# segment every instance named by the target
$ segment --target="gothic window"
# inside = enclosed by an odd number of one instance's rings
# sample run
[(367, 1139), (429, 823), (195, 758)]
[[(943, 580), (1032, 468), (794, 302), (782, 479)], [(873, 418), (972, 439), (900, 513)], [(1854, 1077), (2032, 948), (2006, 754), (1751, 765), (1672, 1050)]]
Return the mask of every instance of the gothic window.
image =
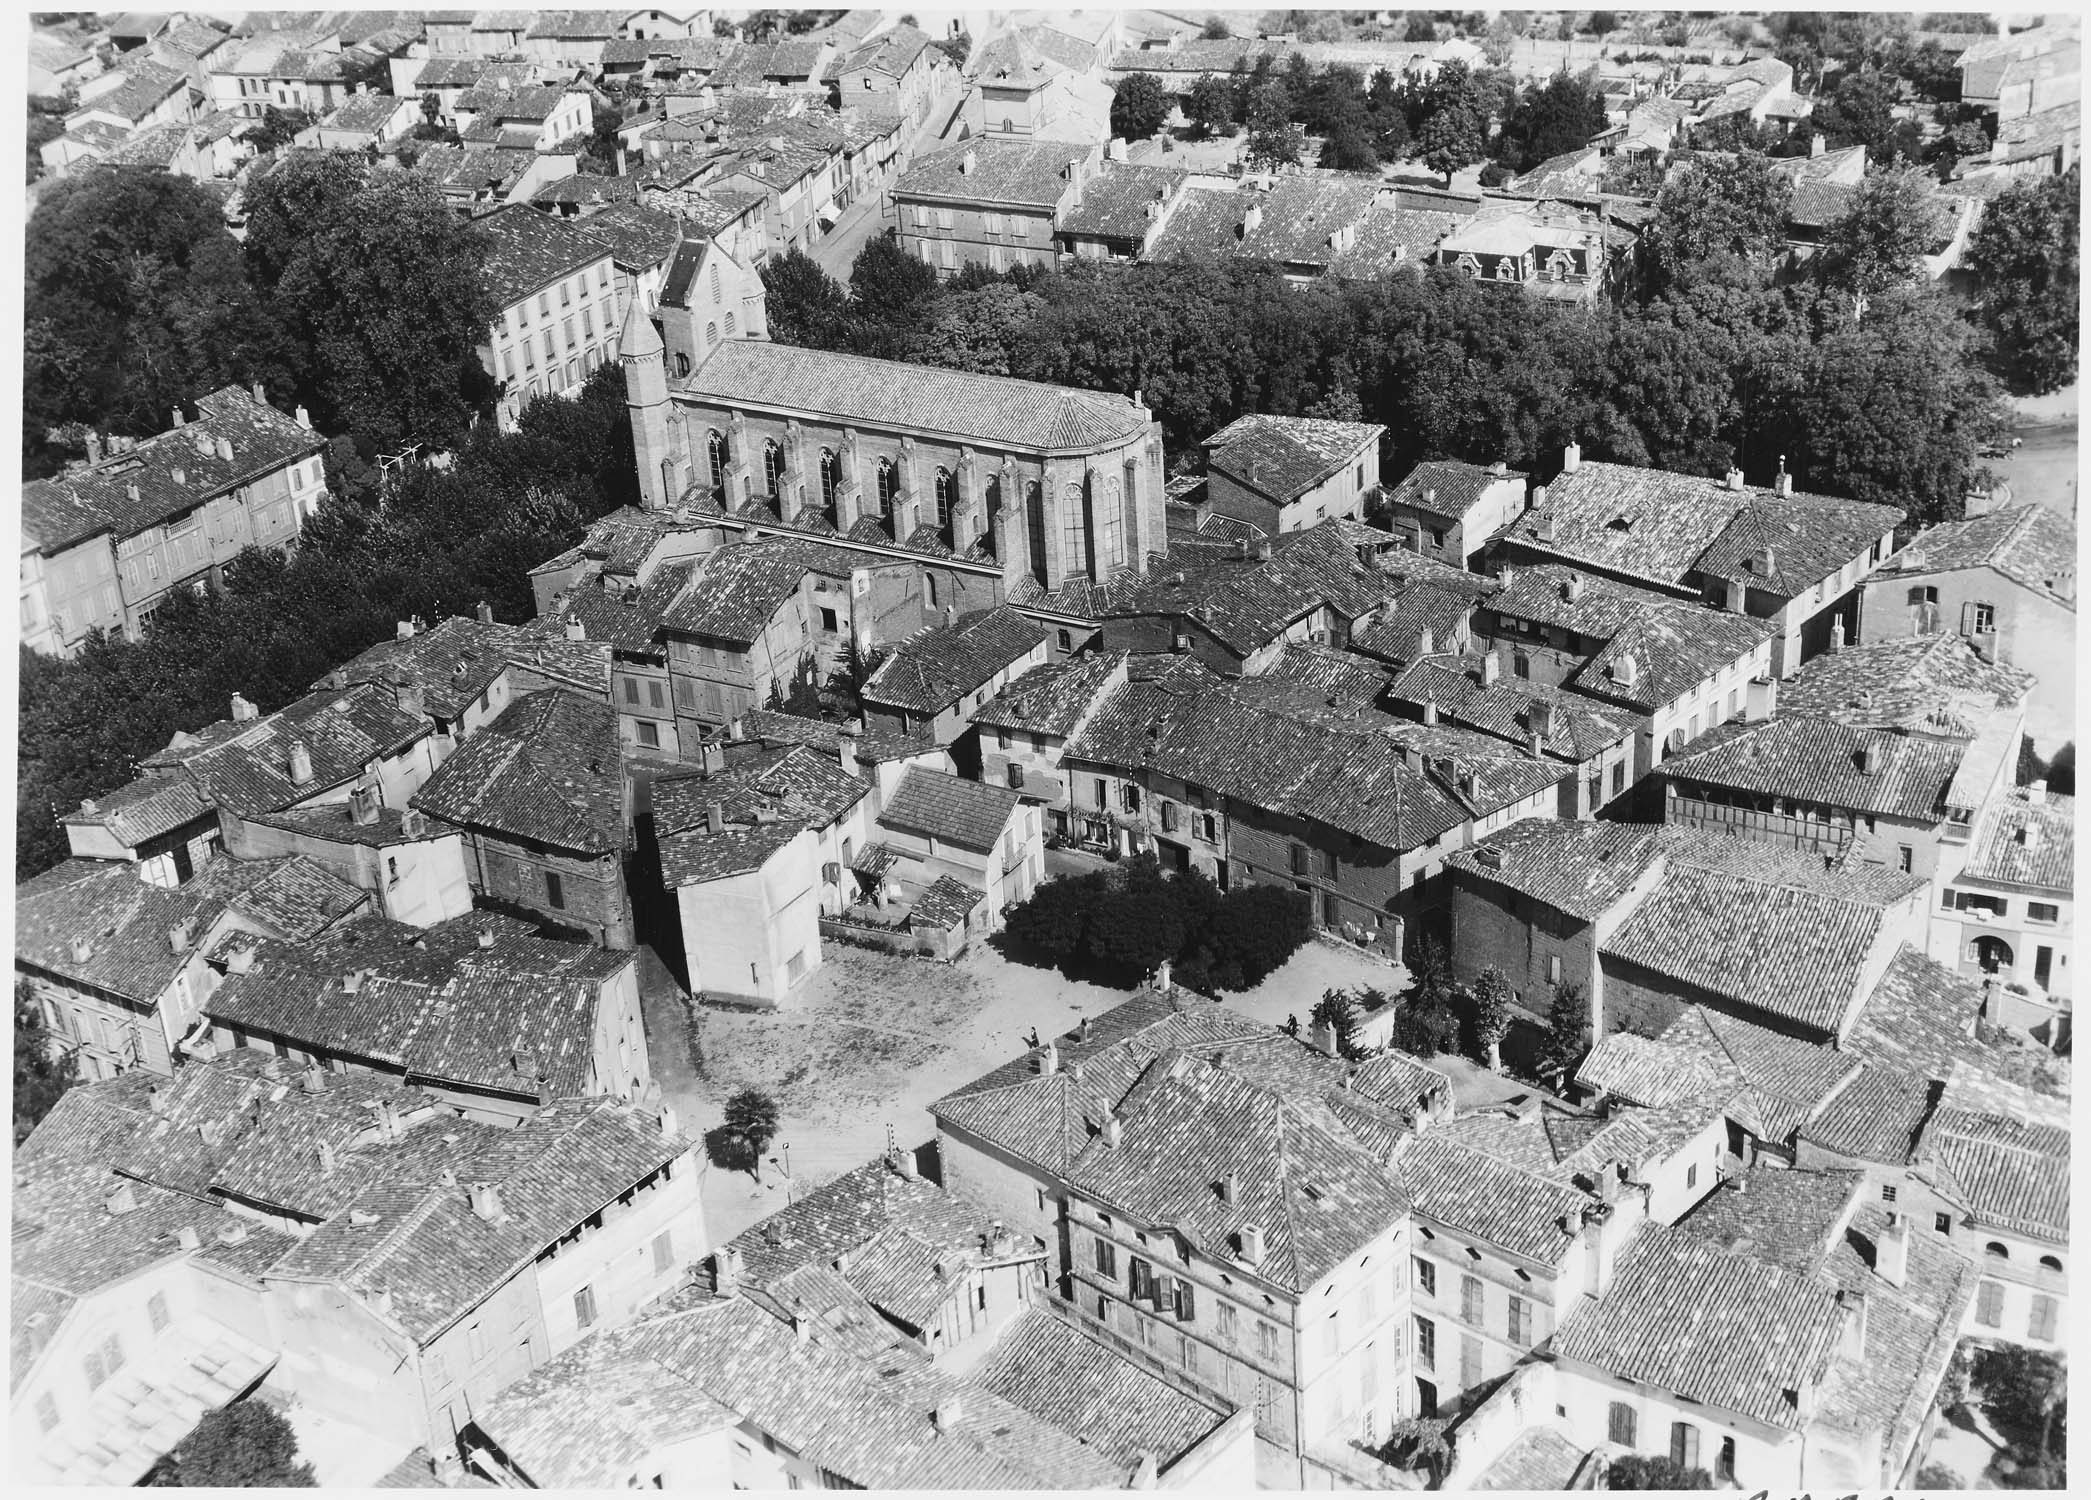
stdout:
[(819, 460), (822, 504), (829, 509), (834, 508), (836, 491), (839, 481), (839, 466), (837, 456), (831, 449), (822, 448)]
[(882, 458), (879, 462), (877, 482), (878, 497), (881, 517), (889, 520), (893, 517), (894, 500), (899, 489), (898, 470), (890, 459)]
[(764, 473), (768, 494), (774, 497), (782, 495), (785, 470), (784, 454), (779, 444), (773, 440), (766, 442), (764, 456)]
[(990, 517), (1001, 511), (1003, 504), (1000, 477), (989, 478), (985, 488), (984, 504), (976, 519), (976, 525), (979, 531), (986, 531), (991, 524)]
[(1045, 576), (1045, 544), (1046, 530), (1045, 507), (1042, 486), (1038, 481), (1031, 481), (1025, 487), (1025, 522), (1029, 540), (1031, 568), (1042, 582)]
[(1061, 522), (1063, 531), (1063, 567), (1068, 575), (1090, 573), (1089, 528), (1084, 487), (1081, 483), (1070, 483), (1064, 487)]
[(1103, 480), (1097, 519), (1097, 564), (1100, 571), (1110, 570), (1123, 562), (1123, 516), (1119, 481), (1116, 477)]
[(935, 472), (934, 486), (938, 529), (948, 536), (950, 531), (955, 493), (955, 480), (947, 469), (940, 467)]
[(707, 450), (713, 490), (723, 492), (726, 482), (726, 467), (729, 461), (729, 452), (727, 440), (723, 434), (714, 429), (709, 431), (707, 439)]

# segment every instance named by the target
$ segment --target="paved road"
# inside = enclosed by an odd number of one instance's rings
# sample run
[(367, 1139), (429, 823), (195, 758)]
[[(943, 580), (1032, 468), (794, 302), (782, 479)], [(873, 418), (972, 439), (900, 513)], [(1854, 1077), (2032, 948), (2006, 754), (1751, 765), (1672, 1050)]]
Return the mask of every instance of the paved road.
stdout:
[[(857, 255), (872, 238), (893, 222), (886, 215), (886, 194), (866, 194), (844, 211), (833, 230), (810, 252), (812, 257), (829, 275), (846, 284)], [(959, 91), (949, 91), (935, 99), (909, 146), (910, 162), (939, 146), (938, 131), (959, 103)]]
[(2040, 503), (2074, 518), (2077, 497), (2079, 432), (2072, 389), (2044, 401), (2024, 403), (2016, 433), (2022, 444), (2007, 458), (1990, 464), (2012, 490), (2012, 504)]

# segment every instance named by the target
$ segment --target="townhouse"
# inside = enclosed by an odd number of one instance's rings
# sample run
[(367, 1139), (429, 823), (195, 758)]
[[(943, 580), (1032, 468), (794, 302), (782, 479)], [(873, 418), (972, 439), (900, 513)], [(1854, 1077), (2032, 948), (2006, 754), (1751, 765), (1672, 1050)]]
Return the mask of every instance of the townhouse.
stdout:
[(53, 1046), (75, 1056), (81, 1077), (92, 1082), (135, 1069), (165, 1075), (175, 1070), (176, 1044), (190, 1031), (218, 978), (205, 961), (212, 946), (231, 931), (302, 941), (368, 907), (370, 898), (312, 861), (298, 858), (238, 862), (215, 856), (179, 887), (150, 884), (124, 864), (73, 858), (16, 886), (16, 977), (38, 1004)]
[(957, 79), (957, 69), (943, 52), (933, 45), (929, 36), (914, 26), (902, 23), (878, 32), (859, 47), (838, 57), (828, 73), (834, 80), (839, 105), (846, 107), (871, 107), (898, 117), (910, 131), (924, 123), (931, 106)]
[(410, 806), (463, 838), (468, 877), (478, 903), (528, 914), (614, 949), (629, 949), (634, 940), (624, 858), (630, 846), (630, 790), (616, 712), (605, 702), (560, 687), (523, 694), (449, 756), (412, 798)]
[(936, 151), (917, 160), (892, 188), (900, 248), (948, 277), (968, 263), (999, 271), (1022, 265), (1050, 268), (1055, 263), (1054, 232), (1061, 213), (1079, 201), (1086, 177), (1098, 168), (1101, 146), (1017, 140), (993, 136)]
[(2032, 1032), (2052, 1045), (2060, 1042), (2073, 989), (2069, 963), (2073, 952), (2074, 798), (2049, 794), (2043, 782), (2020, 788), (1999, 788), (1978, 813), (1957, 870), (1944, 876), (1930, 950), (1938, 960), (1998, 987), (1991, 1019)]
[[(259, 1333), (245, 1379), (208, 1404), (228, 1399), (271, 1364), (270, 1383), (320, 1415), (438, 1453), (455, 1452), (457, 1432), (502, 1389), (597, 1328), (617, 1325), (674, 1286), (706, 1248), (694, 1149), (665, 1115), (609, 1100), (556, 1100), (509, 1129), (460, 1118), (421, 1091), (375, 1075), (292, 1069), (282, 1059), (242, 1049), (146, 1087), (126, 1077), (76, 1090), (43, 1126), (51, 1169), (69, 1165), (75, 1189), (52, 1212), (109, 1221), (99, 1199), (114, 1190), (121, 1219), (177, 1189), (191, 1233), (173, 1235), (185, 1256), (224, 1260), (240, 1272), (238, 1287), (213, 1299), (220, 1316)], [(145, 1437), (153, 1419), (125, 1423), (126, 1409), (152, 1411), (154, 1382), (111, 1381), (92, 1406), (66, 1414), (36, 1450), (56, 1470), (94, 1458), (93, 1436), (123, 1428), (140, 1433), (147, 1466), (184, 1434)], [(167, 1308), (133, 1310), (126, 1337), (136, 1349), (162, 1335)], [(88, 1382), (109, 1381), (109, 1357), (87, 1355)]]
[(1858, 638), (1870, 643), (1906, 636), (1958, 635), (1985, 659), (2031, 672), (2034, 682), (2027, 708), (2027, 730), (2043, 754), (2073, 738), (2076, 676), (2069, 666), (2075, 635), (2076, 530), (2072, 521), (2045, 507), (2024, 505), (1926, 529), (1878, 570), (1865, 585)]
[(1829, 647), (1835, 624), (1841, 622), (1845, 640), (1858, 639), (1859, 586), (1895, 551), (1894, 531), (1906, 517), (1899, 509), (1800, 493), (1783, 470), (1769, 489), (1749, 486), (1738, 469), (1717, 480), (1582, 460), (1579, 444), (1570, 443), (1558, 478), (1534, 494), (1532, 506), (1498, 538), (1493, 562), (1562, 564), (1772, 624), (1772, 674), (1783, 679)]
[(483, 281), (499, 313), (480, 349), (481, 361), (500, 388), (496, 411), (503, 426), (512, 426), (524, 403), (540, 395), (576, 392), (596, 368), (616, 358), (622, 315), (615, 280), (615, 257), (611, 244), (569, 222), (514, 202), (476, 220), (490, 241)]
[(1606, 798), (1617, 797), (1716, 725), (1762, 722), (1779, 701), (1774, 671), (1778, 643), (1764, 622), (1704, 608), (1569, 566), (1514, 567), (1504, 563), (1497, 571), (1499, 590), (1476, 604), (1470, 624), (1475, 643), (1488, 657), (1507, 658), (1508, 676), (1566, 688), (1644, 718), (1631, 764), (1615, 770)]
[(88, 463), (63, 475), (25, 483), (22, 493), (25, 560), (22, 623), (24, 644), (52, 655), (71, 655), (94, 629), (117, 631), (137, 640), (166, 596), (176, 588), (201, 589), (247, 546), (288, 549), (327, 494), (321, 457), (325, 442), (304, 421), (285, 416), (267, 404), (259, 391), (229, 385), (198, 400), (194, 419), (178, 408), (170, 430), (146, 439), (113, 439), (106, 454), (99, 436), (90, 438)]
[(1068, 743), (1128, 679), (1129, 653), (1100, 651), (1059, 658), (1021, 674), (973, 711), (971, 718), (977, 729), (982, 781), (1008, 787), (1041, 807), (1049, 837), (1067, 838), (1073, 809), (1072, 778), (1060, 768)]
[(1094, 48), (1044, 27), (1018, 27), (988, 39), (968, 63), (971, 86), (961, 108), (964, 138), (1023, 139), (1090, 145), (1110, 137), (1111, 87), (1094, 73)]
[(412, 169), (432, 181), (448, 204), (470, 218), (486, 217), (506, 205), (527, 204), (548, 185), (575, 174), (575, 156), (480, 145), (428, 145), (418, 150)]
[(1637, 236), (1629, 229), (1614, 226), (1608, 213), (1594, 212), (1566, 203), (1548, 201), (1535, 203), (1490, 203), (1454, 227), (1440, 239), (1428, 258), (1430, 264), (1447, 267), (1487, 285), (1508, 285), (1551, 300), (1593, 303), (1608, 293), (1624, 277)]
[(1849, 1036), (1866, 1002), (1905, 943), (1922, 951), (1928, 908), (1925, 881), (1882, 866), (1827, 868), (1821, 859), (1693, 829), (1641, 824), (1538, 820), (1515, 825), (1450, 855), (1453, 967), (1467, 981), (1486, 963), (1500, 968), (1527, 1009), (1544, 1015), (1551, 992), (1573, 982), (1588, 996), (1593, 1041), (1617, 1030), (1661, 1030), (1689, 1006), (1703, 1006), (1813, 1042)]
[[(1048, 634), (1042, 626), (1004, 605), (962, 616), (952, 609), (946, 620), (896, 643), (859, 690), (867, 727), (881, 727), (902, 735), (927, 732), (939, 746), (950, 747), (966, 732), (975, 711), (1010, 682), (1048, 660)], [(949, 477), (939, 477), (940, 510), (949, 511)], [(968, 761), (978, 753), (968, 750)]]
[(1127, 261), (1146, 259), (1173, 211), (1181, 201), (1191, 176), (1187, 169), (1150, 164), (1126, 165), (1122, 142), (1115, 140), (1107, 146), (1105, 160), (1084, 183), (1080, 199), (1055, 217), (1055, 242), (1063, 258)]
[(1524, 509), (1528, 474), (1510, 469), (1500, 461), (1486, 467), (1453, 460), (1420, 462), (1383, 497), (1391, 528), (1410, 550), (1461, 569), (1472, 566), (1489, 541)]
[(1207, 477), (1207, 504), (1212, 512), (1244, 521), (1265, 535), (1307, 529), (1330, 517), (1363, 521), (1379, 490), (1379, 446), (1387, 429), (1377, 424), (1249, 414), (1203, 440)]
[(652, 1078), (639, 1004), (636, 958), (548, 938), (517, 919), (481, 912), (412, 933), (368, 916), (339, 924), (314, 941), (282, 942), (234, 933), (210, 947), (206, 961), (219, 973), (195, 1032), (183, 1045), (188, 1059), (207, 1060), (234, 1048), (248, 1048), (337, 1073), (373, 1073), (400, 1079), (464, 1118), (514, 1126), (554, 1099), (607, 1097), (642, 1103)]
[(906, 903), (909, 931), (921, 934), (937, 957), (952, 958), (970, 939), (997, 930), (1008, 907), (1027, 898), (1043, 879), (1043, 815), (1012, 791), (959, 777), (934, 767), (916, 765), (906, 768), (876, 814), (879, 842), (867, 850), (855, 867), (874, 893), (873, 905), (884, 912), (892, 899)]
[(591, 96), (586, 90), (550, 85), (506, 86), (490, 81), (492, 75), (458, 97), (449, 109), (465, 144), (549, 153), (592, 130)]

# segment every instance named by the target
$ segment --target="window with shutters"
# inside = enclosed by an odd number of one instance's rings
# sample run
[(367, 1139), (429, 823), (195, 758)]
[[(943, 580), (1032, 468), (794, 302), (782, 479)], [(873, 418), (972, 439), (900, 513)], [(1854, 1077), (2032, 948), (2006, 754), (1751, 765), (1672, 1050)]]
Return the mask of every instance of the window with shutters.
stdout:
[(1630, 1406), (1619, 1402), (1613, 1402), (1609, 1404), (1608, 1421), (1608, 1437), (1611, 1442), (1628, 1449), (1634, 1448), (1636, 1436), (1636, 1414)]
[(596, 1320), (597, 1312), (595, 1297), (591, 1286), (584, 1286), (573, 1294), (573, 1304), (577, 1326), (584, 1329), (592, 1326)]
[(658, 726), (646, 721), (636, 721), (635, 726), (638, 739), (643, 747), (658, 748), (660, 743)]
[(2056, 1335), (2058, 1306), (2055, 1298), (2042, 1294), (2035, 1294), (2032, 1299), (2029, 1321), (2029, 1338), (2041, 1341), (2053, 1341)]
[(1095, 1242), (1094, 1249), (1095, 1266), (1098, 1273), (1106, 1279), (1117, 1280), (1117, 1247), (1108, 1241), (1098, 1237)]
[(1530, 1325), (1528, 1304), (1522, 1297), (1513, 1296), (1508, 1299), (1508, 1337), (1514, 1344), (1526, 1344), (1530, 1338)]
[(1129, 1257), (1129, 1295), (1136, 1300), (1153, 1300), (1156, 1294), (1155, 1280), (1151, 1263), (1139, 1257)]
[(1484, 1298), (1483, 1285), (1479, 1278), (1468, 1275), (1461, 1278), (1461, 1315), (1464, 1321), (1477, 1325), (1483, 1321), (1484, 1311)]
[(1297, 843), (1291, 846), (1291, 872), (1297, 875), (1304, 875), (1310, 873), (1312, 851), (1305, 845)]
[(1680, 1421), (1671, 1424), (1670, 1457), (1675, 1464), (1687, 1469), (1699, 1468), (1699, 1431), (1693, 1424)]
[(648, 697), (650, 706), (655, 709), (660, 709), (664, 707), (664, 701), (662, 684), (656, 680), (651, 680), (647, 683)]
[(1736, 1461), (1736, 1443), (1733, 1436), (1724, 1436), (1721, 1441), (1715, 1472), (1716, 1479), (1732, 1484), (1736, 1481), (1735, 1465)]
[(156, 1292), (149, 1298), (147, 1310), (151, 1327), (155, 1333), (162, 1331), (169, 1325), (170, 1317), (167, 1300), (164, 1292)]
[(1257, 1336), (1258, 1354), (1265, 1361), (1274, 1363), (1280, 1359), (1280, 1346), (1279, 1331), (1276, 1326), (1266, 1321), (1258, 1321), (1257, 1326)]
[(1435, 1323), (1428, 1319), (1419, 1317), (1415, 1319), (1416, 1341), (1416, 1360), (1419, 1366), (1428, 1369), (1435, 1369), (1436, 1339)]
[(1218, 1334), (1223, 1339), (1231, 1342), (1238, 1337), (1238, 1311), (1232, 1304), (1221, 1302), (1216, 1304), (1215, 1321)]
[(1186, 1373), (1196, 1377), (1199, 1369), (1197, 1341), (1188, 1335), (1179, 1335), (1179, 1359)]
[(562, 879), (560, 874), (548, 871), (544, 873), (547, 903), (555, 909), (564, 909), (565, 905)]
[(625, 700), (629, 703), (635, 705), (639, 704), (639, 685), (636, 680), (627, 677), (623, 682)]
[(1194, 1321), (1196, 1308), (1195, 1289), (1192, 1284), (1181, 1279), (1176, 1279), (1173, 1284), (1173, 1294), (1174, 1312), (1179, 1321)]
[(652, 1240), (652, 1259), (653, 1269), (656, 1275), (665, 1274), (673, 1267), (674, 1261), (672, 1230), (665, 1229)]
[(1471, 1387), (1480, 1383), (1482, 1376), (1482, 1357), (1480, 1342), (1470, 1335), (1462, 1335), (1460, 1342), (1460, 1380), (1462, 1387)]

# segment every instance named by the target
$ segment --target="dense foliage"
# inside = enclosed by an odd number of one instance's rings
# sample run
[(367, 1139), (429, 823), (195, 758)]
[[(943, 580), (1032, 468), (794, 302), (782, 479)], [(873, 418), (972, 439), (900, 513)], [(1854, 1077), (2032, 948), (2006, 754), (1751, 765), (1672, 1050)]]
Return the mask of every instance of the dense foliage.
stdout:
[(54, 816), (131, 780), (138, 758), (162, 748), (177, 729), (192, 729), (224, 717), (234, 691), (270, 711), (299, 696), (332, 667), (394, 633), (397, 620), (470, 614), (483, 599), (502, 620), (527, 620), (534, 612), (527, 571), (571, 543), (582, 524), (638, 497), (621, 371), (606, 366), (573, 399), (545, 398), (528, 405), (514, 434), (481, 424), (446, 471), (410, 464), (386, 492), (346, 441), (336, 440), (327, 456), (332, 497), (308, 523), (294, 558), (250, 550), (227, 567), (223, 587), (202, 598), (173, 594), (140, 642), (97, 637), (69, 661), (21, 651), (17, 841), (18, 879), (63, 859), (67, 844)]
[(1162, 129), (1172, 110), (1172, 103), (1155, 74), (1133, 71), (1119, 81), (1114, 91), (1109, 111), (1109, 124), (1112, 135), (1130, 140), (1144, 139), (1152, 136)]
[(1311, 917), (1305, 896), (1286, 887), (1249, 885), (1223, 893), (1201, 873), (1168, 875), (1149, 854), (1130, 861), (1118, 869), (1050, 880), (1008, 911), (1005, 925), (1012, 941), (1063, 963), (1088, 963), (1134, 977), (1151, 971), (1165, 960), (1174, 961), (1174, 979), (1191, 988), (1209, 993), (1251, 988), (1286, 960), (1312, 933)]
[(247, 1399), (208, 1413), (188, 1436), (151, 1473), (147, 1482), (156, 1486), (191, 1487), (316, 1487), (312, 1465), (298, 1461), (297, 1437), (288, 1420), (271, 1405)]
[(1457, 993), (1451, 972), (1450, 957), (1443, 943), (1431, 936), (1417, 939), (1408, 957), (1411, 986), (1400, 1001), (1395, 1020), (1395, 1044), (1402, 1050), (1424, 1058), (1457, 1051), (1461, 1023), (1456, 1005)]
[(2014, 392), (2040, 394), (2058, 389), (2076, 379), (2078, 365), (2080, 197), (2082, 168), (2074, 166), (2065, 175), (2018, 182), (1989, 203), (1969, 246), (1968, 266), (1981, 299), (1981, 318), (1990, 336), (1992, 365)]
[(1704, 1468), (1687, 1468), (1666, 1455), (1627, 1454), (1613, 1460), (1608, 1469), (1605, 1485), (1610, 1490), (1668, 1491), (1709, 1490), (1713, 1488), (1712, 1477)]
[(66, 1090), (78, 1081), (77, 1060), (70, 1051), (56, 1052), (50, 1047), (51, 1037), (44, 1024), (42, 1008), (26, 986), (18, 984), (14, 1004), (13, 1141), (18, 1146), (34, 1129)]

